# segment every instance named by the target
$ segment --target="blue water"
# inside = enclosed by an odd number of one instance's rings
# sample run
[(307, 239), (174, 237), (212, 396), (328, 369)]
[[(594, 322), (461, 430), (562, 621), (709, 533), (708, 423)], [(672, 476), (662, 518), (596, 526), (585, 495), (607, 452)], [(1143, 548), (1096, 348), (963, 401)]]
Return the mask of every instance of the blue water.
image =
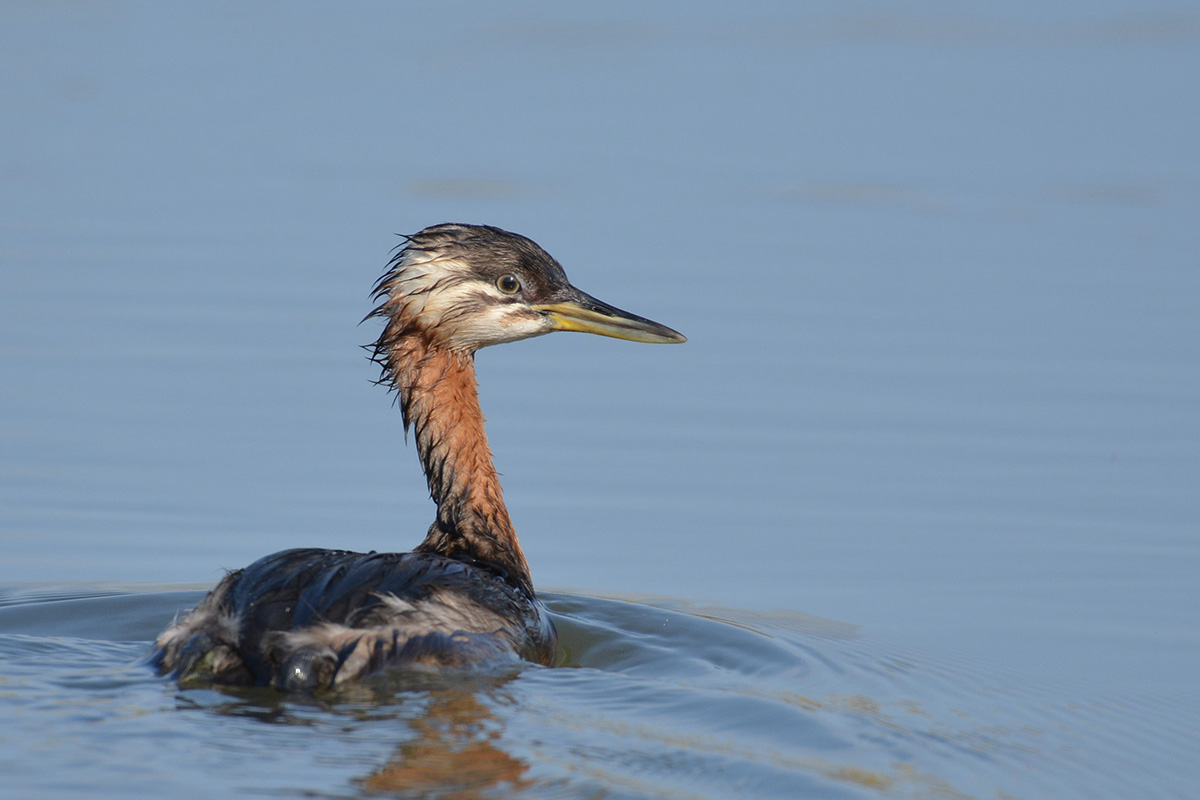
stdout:
[[(522, 775), (461, 792), (629, 796), (795, 796), (795, 792), (936, 796), (935, 778), (968, 797), (1153, 796), (1188, 797), (1199, 775), (1182, 755), (1196, 748), (1200, 641), (1200, 183), (1200, 16), (1191, 4), (1113, 2), (976, 9), (936, 4), (669, 4), (296, 7), (289, 4), (6, 4), (0, 15), (0, 584), (11, 601), (0, 616), (0, 761), (22, 796), (130, 796), (142, 780), (222, 774), (211, 794), (314, 794), (402, 793), (431, 776), (401, 773), (409, 788), (354, 782), (385, 768), (401, 743), (443, 730), (439, 688), (385, 687), (374, 700), (321, 704), (174, 690), (136, 662), (152, 635), (226, 570), (287, 546), (408, 549), (433, 515), (413, 450), (359, 345), (374, 339), (368, 292), (400, 234), (446, 219), (502, 225), (540, 241), (585, 291), (685, 332), (687, 345), (661, 348), (562, 334), (479, 353), (481, 395), (509, 506), (539, 587), (554, 593), (556, 614), (583, 630), (611, 596), (630, 601), (595, 639), (637, 649), (637, 609), (702, 610), (789, 644), (776, 654), (723, 643), (721, 623), (665, 640), (632, 663), (603, 654), (568, 676), (525, 671), (502, 686), (444, 689), (485, 709), (440, 747)], [(894, 744), (890, 717), (846, 711), (845, 696), (917, 705), (931, 728), (1005, 728), (987, 765), (925, 733)], [(714, 783), (714, 753), (770, 752), (770, 777)], [(855, 644), (825, 650), (799, 619), (837, 620)], [(612, 743), (653, 720), (658, 749), (635, 769), (637, 747)], [(762, 668), (773, 699), (764, 710), (752, 701), (754, 682), (721, 682)], [(867, 678), (916, 653), (922, 666), (894, 684)], [(561, 718), (603, 721), (560, 730), (544, 705), (566, 692)], [(649, 708), (627, 681), (655, 662)], [(378, 736), (372, 711), (405, 720), (401, 736)], [(268, 735), (279, 708), (306, 721)], [(105, 602), (138, 609), (127, 630)], [(331, 736), (341, 756), (314, 768)], [(114, 727), (132, 750), (115, 759)], [(699, 680), (677, 664), (706, 663)], [(431, 761), (420, 747), (404, 763)]]

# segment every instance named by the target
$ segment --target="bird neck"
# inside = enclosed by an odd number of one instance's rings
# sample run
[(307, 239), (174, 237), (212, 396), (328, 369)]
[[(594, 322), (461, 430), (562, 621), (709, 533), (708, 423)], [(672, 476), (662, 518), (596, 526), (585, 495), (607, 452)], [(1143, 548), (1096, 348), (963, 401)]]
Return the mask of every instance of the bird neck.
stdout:
[(407, 336), (393, 344), (390, 360), (406, 426), (414, 430), (417, 449), (428, 483), (430, 493), (437, 506), (437, 518), (418, 550), (483, 564), (501, 571), (509, 580), (532, 596), (533, 590), (528, 567), (503, 500), (502, 490), (487, 441), (472, 355), (436, 348), (420, 336)]

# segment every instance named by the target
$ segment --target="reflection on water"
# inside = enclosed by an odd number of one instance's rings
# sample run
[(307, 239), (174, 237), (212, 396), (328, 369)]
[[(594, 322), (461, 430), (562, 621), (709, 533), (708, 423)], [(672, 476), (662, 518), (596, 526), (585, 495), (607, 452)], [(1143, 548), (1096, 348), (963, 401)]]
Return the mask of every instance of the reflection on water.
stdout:
[(502, 785), (508, 793), (530, 788), (534, 783), (525, 776), (529, 769), (527, 763), (508, 754), (501, 745), (502, 727), (494, 715), (470, 691), (447, 689), (431, 691), (426, 715), (414, 721), (411, 726), (414, 738), (402, 744), (384, 766), (367, 777), (355, 780), (356, 784), (369, 793), (381, 792), (468, 799), (482, 796), (481, 791)]
[[(385, 673), (353, 686), (295, 696), (260, 688), (180, 689), (151, 672), (142, 660), (151, 638), (172, 614), (200, 598), (200, 592), (90, 594), (87, 590), (34, 590), (17, 586), (0, 592), (0, 700), (6, 720), (5, 775), (15, 789), (37, 786), (40, 796), (72, 796), (71, 782), (46, 781), (47, 768), (73, 758), (122, 798), (133, 776), (154, 774), (160, 796), (253, 789), (253, 793), (465, 798), (509, 796), (870, 797), (1127, 796), (1141, 787), (1179, 782), (1178, 764), (1197, 725), (1188, 709), (1025, 685), (994, 669), (968, 662), (947, 665), (864, 638), (851, 626), (795, 614), (760, 614), (559, 594), (546, 597), (562, 634), (564, 667), (511, 667), (492, 673)], [(1175, 731), (1176, 740), (1146, 744), (1156, 731)]]
[(506, 674), (469, 674), (445, 675), (418, 673), (380, 674), (360, 683), (304, 694), (285, 695), (267, 688), (222, 687), (216, 692), (181, 692), (177, 697), (177, 711), (200, 710), (214, 716), (250, 720), (270, 725), (324, 730), (329, 724), (345, 730), (350, 726), (362, 726), (384, 744), (395, 744), (393, 753), (363, 775), (348, 774), (350, 782), (364, 793), (422, 797), (468, 798), (483, 797), (488, 789), (502, 788), (505, 796), (536, 785), (526, 775), (530, 763), (508, 753), (503, 742), (505, 718), (492, 709), (510, 707), (513, 700), (504, 687), (518, 676), (520, 669), (509, 669)]

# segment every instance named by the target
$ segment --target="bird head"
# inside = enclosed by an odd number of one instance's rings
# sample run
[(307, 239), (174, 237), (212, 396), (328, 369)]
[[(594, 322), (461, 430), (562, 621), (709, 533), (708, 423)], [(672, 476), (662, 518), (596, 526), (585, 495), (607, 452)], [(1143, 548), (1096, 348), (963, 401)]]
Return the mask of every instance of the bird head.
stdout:
[(578, 331), (649, 343), (679, 343), (687, 339), (670, 328), (607, 304), (571, 286), (561, 265), (531, 239), (494, 227), (447, 223), (431, 226), (407, 238), (374, 290), (379, 305), (373, 313), (390, 321), (384, 336), (390, 338), (419, 333), (436, 347), (469, 354), (483, 347), (542, 335), (556, 331)]

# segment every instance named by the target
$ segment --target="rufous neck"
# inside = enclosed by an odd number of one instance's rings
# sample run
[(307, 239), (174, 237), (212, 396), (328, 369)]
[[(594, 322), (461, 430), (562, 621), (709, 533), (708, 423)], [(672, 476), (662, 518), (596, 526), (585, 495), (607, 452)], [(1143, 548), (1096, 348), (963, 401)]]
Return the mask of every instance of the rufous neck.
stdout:
[(414, 334), (392, 344), (391, 362), (406, 426), (413, 430), (417, 449), (437, 511), (437, 518), (418, 550), (484, 563), (499, 570), (512, 582), (532, 594), (529, 570), (503, 500), (502, 490), (486, 438), (484, 417), (480, 408), (472, 354), (449, 351), (432, 346), (422, 337)]

